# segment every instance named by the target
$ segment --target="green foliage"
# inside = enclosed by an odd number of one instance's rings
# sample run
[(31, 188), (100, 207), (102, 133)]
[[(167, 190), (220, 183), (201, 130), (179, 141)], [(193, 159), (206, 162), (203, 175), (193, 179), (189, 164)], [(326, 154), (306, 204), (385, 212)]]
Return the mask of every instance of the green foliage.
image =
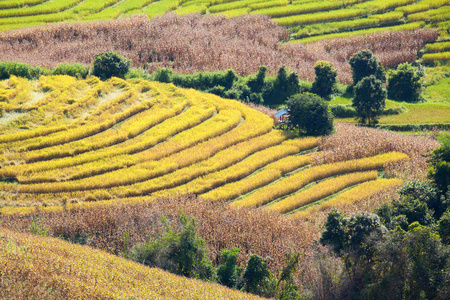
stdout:
[(5, 79), (7, 79), (12, 75), (19, 77), (24, 77), (30, 79), (32, 78), (31, 73), (32, 75), (32, 68), (30, 65), (22, 63), (15, 62), (11, 62), (3, 61), (5, 62), (0, 62), (0, 80)]
[(130, 258), (138, 262), (154, 267), (158, 267), (176, 274), (188, 277), (214, 281), (215, 279), (215, 271), (210, 260), (207, 256), (207, 252), (204, 240), (197, 235), (197, 228), (194, 218), (189, 218), (181, 211), (179, 220), (182, 227), (179, 232), (173, 230), (173, 226), (167, 225), (164, 234), (158, 239), (142, 244), (135, 245), (131, 250)]
[(324, 226), (324, 230), (320, 239), (320, 243), (324, 245), (330, 245), (335, 253), (340, 253), (344, 250), (347, 239), (347, 233), (345, 227), (346, 222), (343, 215), (337, 210), (333, 208), (328, 215)]
[(443, 243), (447, 245), (450, 245), (450, 209), (447, 209), (441, 217), (438, 223), (438, 231), (440, 236)]
[(278, 289), (277, 298), (281, 300), (300, 299), (300, 295), (297, 287), (294, 282), (293, 277), (294, 273), (298, 270), (298, 265), (299, 261), (300, 253), (296, 251), (286, 254), (286, 266), (282, 270), (277, 285)]
[(315, 93), (323, 98), (328, 99), (333, 92), (334, 87), (336, 83), (337, 72), (334, 68), (332, 63), (323, 61), (318, 61), (314, 67), (316, 77), (314, 83), (313, 81), (311, 92)]
[(444, 132), (437, 137), (441, 144), (439, 148), (434, 149), (429, 160), (431, 164), (428, 175), (429, 178), (432, 179), (438, 190), (441, 196), (445, 196), (449, 190), (450, 180), (450, 133)]
[(352, 69), (352, 73), (353, 85), (355, 85), (359, 82), (365, 77), (373, 75), (379, 80), (383, 83), (386, 81), (385, 71), (383, 67), (376, 56), (373, 55), (372, 51), (368, 49), (364, 49), (355, 54), (350, 58), (349, 63)]
[(331, 105), (329, 106), (332, 113), (335, 118), (350, 118), (355, 117), (357, 116), (356, 111), (352, 106), (351, 104), (334, 104), (336, 105)]
[(223, 249), (221, 255), (221, 264), (218, 265), (217, 272), (218, 282), (221, 284), (231, 288), (239, 288), (241, 283), (240, 272), (241, 274), (242, 267), (237, 265), (237, 260), (240, 250), (239, 248), (234, 247), (229, 250), (227, 249)]
[(369, 126), (373, 126), (377, 124), (378, 116), (382, 113), (385, 106), (386, 91), (383, 87), (383, 82), (379, 80), (373, 75), (369, 76), (370, 77), (365, 77), (357, 83), (354, 89), (355, 95), (352, 104), (356, 111), (359, 119), (362, 124), (366, 124), (366, 120)]
[(265, 79), (266, 77), (267, 67), (265, 66), (261, 66), (256, 74), (250, 77), (247, 82), (247, 85), (253, 93), (260, 93), (263, 91)]
[(75, 77), (79, 79), (85, 79), (89, 73), (89, 68), (81, 64), (75, 63), (64, 63), (58, 65), (51, 70), (51, 74), (54, 75), (67, 75)]
[(270, 105), (282, 104), (291, 96), (296, 94), (300, 92), (300, 89), (298, 76), (295, 72), (289, 73), (288, 67), (282, 66), (278, 71), (277, 75), (274, 81), (268, 81), (266, 85), (265, 89), (263, 93), (264, 103)]
[(276, 281), (267, 264), (267, 260), (253, 253), (247, 263), (247, 266), (243, 274), (243, 288), (245, 291), (265, 297), (274, 297), (276, 290)]
[(165, 83), (168, 83), (172, 81), (172, 76), (173, 70), (170, 68), (162, 68), (158, 67), (157, 71), (154, 77), (154, 80), (157, 81)]
[[(161, 82), (172, 82), (177, 86), (188, 88), (193, 88), (205, 91), (213, 88), (216, 86), (220, 86), (224, 87), (224, 90), (228, 90), (232, 88), (233, 84), (238, 78), (234, 71), (230, 69), (226, 71), (208, 72), (198, 72), (191, 75), (175, 74), (172, 75), (172, 72), (169, 73), (171, 80)], [(157, 76), (154, 80), (160, 81)]]
[(102, 80), (108, 79), (114, 76), (116, 77), (123, 78), (129, 69), (130, 62), (129, 60), (114, 52), (106, 52), (104, 53), (100, 53), (95, 55), (93, 65), (93, 75), (98, 77)]
[(388, 80), (387, 91), (388, 98), (394, 100), (410, 102), (417, 102), (420, 100), (420, 96), (422, 89), (422, 82), (421, 84), (422, 73), (417, 70), (408, 63), (403, 63), (398, 66), (396, 70), (391, 73)]
[(289, 114), (289, 119), (290, 123), (298, 127), (300, 133), (317, 136), (330, 134), (333, 129), (333, 118), (328, 109), (328, 105), (317, 95), (310, 93), (302, 93), (290, 97), (287, 102), (286, 102)]

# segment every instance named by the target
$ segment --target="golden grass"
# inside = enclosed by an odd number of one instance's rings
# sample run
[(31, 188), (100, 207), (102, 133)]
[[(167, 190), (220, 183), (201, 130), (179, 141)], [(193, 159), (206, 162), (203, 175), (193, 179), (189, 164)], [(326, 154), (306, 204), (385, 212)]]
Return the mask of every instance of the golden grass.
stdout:
[(182, 277), (154, 268), (149, 268), (135, 262), (88, 247), (68, 243), (59, 239), (31, 235), (0, 229), (0, 247), (3, 253), (0, 257), (2, 288), (1, 294), (11, 299), (25, 295), (30, 298), (44, 299), (128, 299), (132, 298), (139, 299), (261, 299), (256, 296), (229, 289), (217, 284), (212, 284)]
[(378, 171), (370, 171), (368, 172), (358, 172), (340, 176), (322, 181), (308, 189), (287, 197), (267, 207), (270, 210), (282, 213), (286, 213), (293, 210), (327, 197), (336, 193), (350, 186), (371, 180), (375, 180), (378, 176)]
[(401, 186), (403, 182), (403, 180), (396, 178), (391, 179), (384, 179), (374, 180), (362, 183), (355, 187), (349, 190), (339, 194), (335, 197), (327, 201), (325, 201), (317, 205), (310, 206), (304, 210), (300, 210), (290, 215), (293, 218), (301, 218), (303, 219), (309, 217), (313, 213), (318, 211), (322, 211), (334, 207), (340, 207), (344, 205), (350, 205), (367, 198), (373, 195), (381, 190), (392, 188), (397, 188)]

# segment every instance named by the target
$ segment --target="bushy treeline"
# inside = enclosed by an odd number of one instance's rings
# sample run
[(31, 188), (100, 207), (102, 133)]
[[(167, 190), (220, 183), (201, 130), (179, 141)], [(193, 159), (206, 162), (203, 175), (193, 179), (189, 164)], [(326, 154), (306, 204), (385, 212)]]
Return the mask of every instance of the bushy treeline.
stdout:
[[(320, 242), (324, 245), (330, 246), (332, 253), (342, 259), (343, 266), (338, 276), (323, 264), (321, 270), (322, 288), (315, 292), (328, 299), (449, 299), (450, 295), (450, 196), (448, 189), (450, 182), (450, 134), (443, 134), (440, 138), (441, 146), (433, 151), (430, 158), (431, 166), (428, 177), (432, 180), (427, 182), (414, 181), (407, 183), (398, 191), (399, 197), (390, 203), (386, 203), (377, 209), (375, 214), (358, 213), (348, 218), (335, 209), (329, 213)], [(320, 256), (324, 260), (329, 259), (331, 255)], [(332, 276), (338, 279), (331, 283)]]
[(287, 67), (283, 66), (279, 69), (276, 76), (269, 76), (267, 73), (267, 67), (261, 66), (256, 74), (245, 76), (238, 76), (234, 70), (219, 71), (213, 72), (199, 72), (192, 74), (175, 74), (171, 68), (160, 68), (154, 73), (147, 75), (140, 73), (130, 73), (131, 77), (139, 77), (143, 76), (149, 79), (162, 82), (170, 82), (177, 86), (185, 88), (192, 88), (221, 96), (227, 98), (250, 102), (257, 104), (274, 105), (283, 104), (289, 96), (302, 92), (309, 91), (311, 87), (309, 83), (299, 81), (297, 73), (289, 71)]
[(32, 66), (24, 63), (5, 61), (0, 62), (0, 80), (7, 79), (12, 75), (19, 77), (22, 77), (30, 79), (37, 79), (43, 75), (67, 75), (79, 78), (86, 78), (89, 74), (90, 70), (88, 66), (76, 63), (66, 63), (60, 64), (51, 69), (41, 67), (37, 66)]

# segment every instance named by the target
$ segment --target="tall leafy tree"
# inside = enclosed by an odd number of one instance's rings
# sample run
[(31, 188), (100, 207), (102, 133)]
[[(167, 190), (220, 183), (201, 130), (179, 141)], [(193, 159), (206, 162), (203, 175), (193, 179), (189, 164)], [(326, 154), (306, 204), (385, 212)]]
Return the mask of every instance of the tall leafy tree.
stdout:
[(352, 105), (355, 109), (357, 113), (357, 117), (360, 121), (360, 123), (364, 124), (368, 123), (369, 126), (373, 126), (377, 124), (377, 120), (379, 116), (382, 112), (385, 107), (386, 91), (383, 86), (383, 82), (379, 80), (373, 75), (369, 76), (370, 77), (365, 77), (360, 81), (356, 85), (354, 91), (354, 97)]
[(303, 93), (292, 96), (288, 99), (287, 104), (289, 115), (289, 119), (290, 123), (298, 127), (300, 133), (317, 136), (330, 134), (333, 129), (333, 118), (330, 112), (329, 112), (327, 103), (318, 96), (311, 93)]

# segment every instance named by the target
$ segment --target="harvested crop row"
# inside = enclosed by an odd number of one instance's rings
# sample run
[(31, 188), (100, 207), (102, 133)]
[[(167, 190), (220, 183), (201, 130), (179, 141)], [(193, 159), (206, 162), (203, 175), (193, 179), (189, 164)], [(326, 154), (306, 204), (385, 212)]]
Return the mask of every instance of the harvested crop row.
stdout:
[(371, 171), (367, 172), (358, 172), (340, 176), (322, 181), (323, 182), (318, 183), (310, 188), (287, 197), (267, 207), (270, 210), (285, 213), (319, 200), (325, 198), (353, 185), (368, 181), (377, 179), (378, 175), (378, 171)]
[(356, 202), (367, 198), (371, 196), (379, 191), (390, 188), (397, 188), (401, 186), (404, 180), (396, 178), (392, 179), (382, 179), (365, 182), (349, 190), (339, 194), (335, 197), (327, 201), (323, 202), (318, 205), (314, 205), (309, 207), (304, 210), (300, 210), (292, 214), (292, 218), (306, 218), (314, 212), (318, 211), (322, 211), (333, 207), (337, 207), (345, 205), (350, 205)]
[[(107, 147), (106, 148), (72, 157), (31, 164), (13, 166), (4, 168), (3, 172), (14, 172), (11, 174), (30, 174), (34, 172), (41, 171), (50, 170), (48, 176), (55, 178), (51, 174), (55, 169), (59, 169), (62, 178), (80, 178), (121, 168), (138, 163), (150, 160), (157, 160), (193, 146), (210, 138), (213, 138), (235, 128), (241, 120), (243, 114), (238, 110), (228, 109), (221, 106), (218, 114), (202, 123), (188, 130), (181, 131), (198, 123), (198, 116), (190, 119), (183, 117), (196, 110), (189, 111), (176, 122), (166, 121), (137, 137), (115, 146)], [(167, 142), (161, 143), (175, 134), (177, 134)], [(113, 161), (106, 159), (114, 157)], [(130, 157), (129, 154), (137, 154)]]
[(201, 195), (202, 198), (213, 201), (222, 200), (229, 200), (234, 199), (254, 190), (255, 189), (268, 184), (282, 177), (282, 175), (304, 166), (310, 164), (311, 160), (310, 155), (297, 155), (293, 156), (289, 156), (267, 165), (262, 170), (242, 179), (242, 180), (226, 184)]
[[(32, 183), (79, 179), (85, 177), (96, 175), (117, 169), (128, 167), (140, 162), (151, 159), (151, 155), (142, 155), (136, 154), (142, 149), (150, 148), (172, 136), (182, 131), (199, 126), (206, 120), (210, 118), (215, 112), (214, 106), (206, 107), (193, 106), (181, 114), (173, 108), (167, 109), (161, 109), (156, 114), (150, 108), (149, 112), (153, 113), (152, 117), (147, 119), (153, 122), (154, 126), (138, 137), (127, 141), (118, 145), (99, 150), (104, 156), (97, 154), (96, 161), (88, 164), (83, 164), (71, 167), (62, 168), (60, 167), (51, 169), (47, 171), (36, 173), (38, 165), (28, 165), (28, 168), (21, 168), (22, 173), (25, 169), (28, 174), (16, 175), (20, 183), (28, 184)], [(114, 148), (116, 151), (113, 162), (104, 158), (113, 158)], [(211, 127), (216, 132), (222, 132), (222, 130), (217, 131), (217, 126)], [(181, 147), (173, 147), (174, 151), (179, 150)], [(238, 120), (231, 123), (236, 125), (240, 118), (239, 116)], [(119, 154), (128, 153), (128, 155), (119, 156)], [(210, 121), (208, 125), (213, 125)], [(16, 172), (21, 169), (17, 168)], [(10, 170), (14, 170), (13, 166)]]
[(160, 196), (176, 193), (192, 193), (199, 194), (208, 192), (208, 191), (223, 185), (240, 180), (267, 165), (283, 158), (317, 146), (318, 142), (318, 138), (305, 138), (303, 139), (287, 140), (280, 145), (274, 146), (264, 149), (229, 167), (228, 168), (199, 177), (185, 184), (172, 189), (160, 191), (155, 195)]
[(264, 187), (247, 197), (234, 203), (233, 205), (250, 207), (263, 205), (275, 200), (280, 197), (290, 194), (300, 189), (313, 181), (320, 180), (332, 176), (340, 175), (352, 172), (372, 170), (381, 168), (388, 163), (400, 161), (408, 159), (408, 155), (398, 152), (388, 152), (390, 153), (381, 154), (376, 156), (359, 159), (316, 166), (292, 175), (281, 180), (271, 185)]

